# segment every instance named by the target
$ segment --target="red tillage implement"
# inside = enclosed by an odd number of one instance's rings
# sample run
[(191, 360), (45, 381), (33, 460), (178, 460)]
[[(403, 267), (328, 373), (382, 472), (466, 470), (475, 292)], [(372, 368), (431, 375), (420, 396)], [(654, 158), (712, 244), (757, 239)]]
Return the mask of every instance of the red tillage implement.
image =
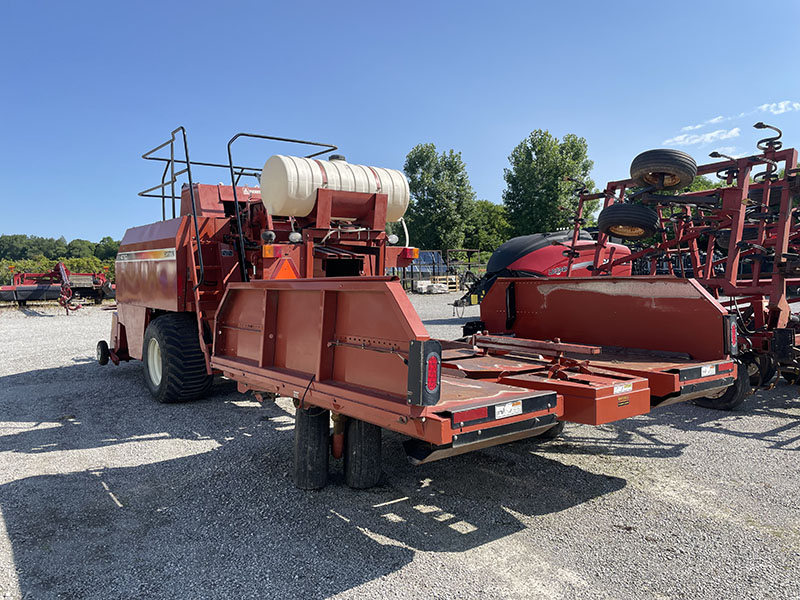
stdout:
[[(631, 164), (631, 179), (610, 182), (601, 194), (580, 193), (579, 212), (572, 238), (572, 251), (587, 252), (586, 242), (580, 241), (582, 203), (591, 198), (603, 197), (605, 205), (598, 218), (599, 236), (594, 244), (594, 259), (587, 269), (595, 279), (604, 279), (621, 268), (633, 266), (634, 278), (692, 278), (736, 315), (729, 327), (738, 329), (738, 359), (746, 368), (752, 388), (770, 384), (780, 371), (787, 380), (800, 381), (800, 350), (795, 339), (800, 322), (790, 305), (800, 299), (795, 292), (800, 284), (800, 223), (797, 206), (800, 196), (800, 180), (797, 149), (784, 149), (779, 129), (759, 122), (756, 129), (773, 129), (777, 134), (758, 141), (759, 154), (736, 158), (713, 152), (709, 156), (726, 160), (698, 166), (691, 156), (676, 150), (653, 150), (642, 153)], [(683, 193), (696, 176), (716, 174), (722, 187)], [(678, 319), (694, 319), (690, 314), (667, 316), (656, 336), (682, 337), (682, 331), (673, 327)], [(588, 265), (570, 257), (566, 276), (584, 276)], [(618, 244), (609, 243), (612, 237), (626, 239), (631, 246), (626, 254), (613, 253)], [(717, 408), (730, 408), (736, 405), (723, 399), (704, 399), (701, 404)], [(694, 344), (693, 334), (683, 341)]]
[[(143, 156), (164, 163), (162, 183), (141, 194), (162, 198), (162, 221), (126, 231), (117, 260), (117, 309), (112, 322), (111, 342), (98, 342), (98, 361), (143, 360), (146, 385), (159, 402), (193, 400), (209, 391), (213, 374), (222, 374), (262, 400), (275, 395), (293, 398), (296, 406), (294, 482), (302, 488), (320, 488), (327, 482), (329, 455), (343, 456), (346, 482), (357, 489), (374, 485), (381, 475), (381, 431), (385, 428), (406, 436), (405, 449), (416, 464), (522, 438), (557, 433), (563, 420), (599, 424), (649, 412), (652, 404), (683, 399), (700, 389), (709, 394), (725, 393), (736, 374), (725, 335), (727, 311), (694, 284), (681, 280), (664, 284), (669, 298), (649, 306), (642, 298), (654, 291), (622, 286), (594, 289), (591, 302), (615, 308), (600, 331), (588, 331), (584, 289), (548, 287), (501, 278), (484, 300), (485, 327), (495, 335), (480, 335), (454, 342), (431, 339), (397, 279), (382, 276), (387, 268), (408, 265), (418, 252), (385, 233), (386, 220), (399, 221), (408, 201), (407, 183), (400, 172), (348, 164), (339, 156), (317, 159), (335, 146), (240, 133), (229, 142), (229, 165), (190, 162), (184, 129), (178, 128), (169, 141)], [(700, 310), (710, 337), (681, 354), (627, 333), (624, 321), (615, 329), (609, 321), (623, 317), (633, 323), (657, 319), (659, 310)], [(261, 170), (234, 165), (230, 144), (242, 136), (323, 147), (305, 158), (273, 156)], [(193, 168), (223, 166), (231, 174), (231, 185), (201, 185), (192, 180)], [(691, 336), (697, 324), (692, 319), (676, 324), (674, 336)], [(241, 177), (259, 178), (260, 188), (238, 185)], [(181, 176), (188, 180), (177, 195), (174, 187)], [(166, 220), (167, 204), (171, 202), (173, 218)], [(169, 158), (155, 155), (168, 148)]]

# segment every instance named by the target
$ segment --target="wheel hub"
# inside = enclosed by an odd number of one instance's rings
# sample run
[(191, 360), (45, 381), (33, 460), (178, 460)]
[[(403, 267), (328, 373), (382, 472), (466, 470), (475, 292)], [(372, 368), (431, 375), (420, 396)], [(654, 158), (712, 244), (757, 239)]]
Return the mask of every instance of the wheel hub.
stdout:
[(681, 180), (679, 176), (668, 173), (651, 173), (644, 176), (643, 179), (650, 185), (660, 186), (662, 182), (662, 176), (663, 178), (663, 183), (664, 187), (671, 187), (679, 184)]
[(609, 229), (610, 231), (618, 236), (623, 238), (632, 237), (642, 236), (645, 234), (645, 230), (641, 227), (621, 225), (611, 226)]
[(160, 385), (162, 377), (162, 359), (160, 346), (158, 342), (155, 338), (151, 338), (148, 344), (147, 351), (147, 360), (148, 372), (151, 382), (156, 386)]

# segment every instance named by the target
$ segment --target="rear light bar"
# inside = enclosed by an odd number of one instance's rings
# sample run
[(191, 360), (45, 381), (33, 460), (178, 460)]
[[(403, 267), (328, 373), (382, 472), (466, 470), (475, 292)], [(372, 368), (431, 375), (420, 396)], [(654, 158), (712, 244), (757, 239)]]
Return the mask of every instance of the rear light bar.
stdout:
[(400, 256), (405, 259), (417, 259), (419, 256), (419, 250), (420, 249), (416, 248), (407, 247), (402, 249)]
[(420, 406), (429, 406), (437, 404), (440, 398), (441, 386), (441, 344), (435, 340), (412, 340), (409, 347), (408, 370), (408, 392), (407, 399), (409, 404)]

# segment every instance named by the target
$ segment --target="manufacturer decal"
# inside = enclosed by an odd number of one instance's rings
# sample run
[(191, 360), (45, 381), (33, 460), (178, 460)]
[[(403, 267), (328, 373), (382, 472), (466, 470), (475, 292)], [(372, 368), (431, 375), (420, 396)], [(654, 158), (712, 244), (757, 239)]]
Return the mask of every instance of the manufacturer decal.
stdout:
[(176, 248), (167, 248), (165, 249), (143, 250), (139, 251), (121, 252), (117, 255), (116, 262), (122, 262), (146, 261), (165, 260), (175, 260), (176, 256)]
[(628, 383), (614, 384), (614, 394), (620, 394), (627, 393), (633, 391), (633, 383), (629, 382)]

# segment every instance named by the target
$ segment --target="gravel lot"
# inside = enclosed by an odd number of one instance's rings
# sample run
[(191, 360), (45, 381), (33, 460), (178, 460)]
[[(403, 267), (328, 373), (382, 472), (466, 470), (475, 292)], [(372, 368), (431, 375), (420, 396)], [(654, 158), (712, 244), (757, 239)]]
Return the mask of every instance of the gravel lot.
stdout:
[[(158, 405), (147, 395), (138, 363), (101, 367), (94, 362), (94, 344), (109, 333), (111, 312), (92, 306), (67, 317), (52, 308), (0, 309), (0, 598), (395, 598), (759, 598), (800, 598), (800, 492), (798, 485), (800, 406), (797, 388), (783, 384), (751, 397), (738, 412), (719, 413), (681, 404), (605, 427), (568, 426), (562, 439), (547, 444), (524, 441), (414, 468), (405, 460), (398, 435), (384, 436), (384, 482), (365, 493), (347, 489), (338, 470), (327, 488), (319, 492), (297, 491), (291, 482), (292, 412), (289, 402), (262, 406), (237, 393), (230, 382), (218, 381), (213, 398), (189, 405)], [(462, 319), (452, 318), (451, 295), (412, 298), (434, 336), (457, 337)]]

